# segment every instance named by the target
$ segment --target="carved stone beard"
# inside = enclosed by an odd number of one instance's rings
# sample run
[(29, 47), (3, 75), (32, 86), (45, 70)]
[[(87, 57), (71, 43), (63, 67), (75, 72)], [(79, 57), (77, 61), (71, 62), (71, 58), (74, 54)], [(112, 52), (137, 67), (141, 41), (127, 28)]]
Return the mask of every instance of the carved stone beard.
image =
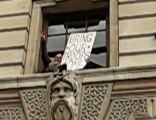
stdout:
[(52, 104), (51, 109), (52, 120), (74, 120), (75, 114), (74, 116), (74, 112), (77, 112), (73, 109), (75, 109), (75, 103), (72, 99), (71, 96), (70, 98), (62, 99), (56, 98), (58, 99), (52, 100)]

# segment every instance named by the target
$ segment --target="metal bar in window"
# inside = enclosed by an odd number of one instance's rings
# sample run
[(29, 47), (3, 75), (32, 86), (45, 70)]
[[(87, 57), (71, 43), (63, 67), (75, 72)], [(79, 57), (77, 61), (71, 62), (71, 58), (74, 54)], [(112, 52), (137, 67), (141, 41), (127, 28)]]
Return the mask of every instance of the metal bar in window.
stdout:
[(61, 34), (56, 34), (48, 35), (48, 37), (56, 36), (65, 35), (67, 34), (64, 33), (59, 33)]
[(85, 26), (87, 32), (88, 30), (88, 18), (86, 16), (85, 21)]
[[(106, 32), (106, 29), (103, 29), (99, 30), (92, 30), (86, 31), (89, 32), (95, 32), (93, 31), (99, 32), (103, 31)], [(84, 31), (72, 32), (69, 33), (67, 34), (78, 33), (86, 32), (85, 30)]]
[(99, 29), (101, 30), (88, 30), (88, 32), (93, 32), (94, 31), (98, 32), (105, 31), (106, 32), (108, 30), (104, 29)]
[(78, 31), (68, 33), (68, 34), (79, 33), (86, 32), (86, 30), (82, 30), (84, 31), (80, 31), (76, 32)]
[(106, 13), (106, 47), (107, 51), (106, 58), (106, 67), (109, 67), (110, 62), (110, 58), (109, 51), (110, 53), (110, 48), (109, 45), (110, 47), (109, 43), (110, 45), (109, 37), (109, 15), (110, 14)]

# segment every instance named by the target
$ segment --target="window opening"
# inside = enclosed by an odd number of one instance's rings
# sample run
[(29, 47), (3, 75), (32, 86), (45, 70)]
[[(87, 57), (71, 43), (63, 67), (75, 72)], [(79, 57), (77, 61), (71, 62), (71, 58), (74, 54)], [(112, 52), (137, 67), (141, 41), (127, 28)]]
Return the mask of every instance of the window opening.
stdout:
[(107, 55), (108, 57), (107, 50), (107, 26), (106, 16), (107, 15), (103, 14), (103, 10), (99, 10), (92, 12), (93, 11), (84, 12), (83, 14), (79, 13), (75, 13), (55, 15), (50, 15), (53, 16), (48, 19), (49, 23), (48, 27), (47, 46), (47, 50), (50, 57), (52, 58), (58, 53), (62, 53), (62, 55), (64, 51), (70, 35), (71, 34), (75, 33), (88, 32), (96, 31), (97, 33), (94, 43), (92, 51), (90, 58), (90, 63), (86, 67), (85, 69), (93, 68), (106, 67), (107, 67)]

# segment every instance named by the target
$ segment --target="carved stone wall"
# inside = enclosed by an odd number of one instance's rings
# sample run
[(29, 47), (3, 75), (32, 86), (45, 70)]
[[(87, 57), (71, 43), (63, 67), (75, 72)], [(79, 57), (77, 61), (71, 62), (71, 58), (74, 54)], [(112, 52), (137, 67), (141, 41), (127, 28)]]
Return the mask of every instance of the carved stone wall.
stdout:
[(114, 100), (111, 105), (112, 105), (111, 111), (109, 116), (108, 119), (109, 120), (128, 120), (128, 118), (129, 118), (131, 114), (146, 114), (148, 112), (147, 107), (147, 99), (139, 98), (141, 99), (126, 99)]
[(46, 96), (46, 90), (44, 89), (33, 89), (29, 90), (24, 90), (19, 93), (21, 93), (21, 97), (23, 105), (26, 115), (28, 119), (29, 120), (48, 120), (48, 106), (46, 100), (47, 99)]
[(3, 108), (0, 108), (0, 120), (25, 120), (25, 115), (24, 117), (23, 111), (21, 107), (7, 107)]
[(83, 95), (82, 102), (81, 119), (82, 120), (97, 120), (98, 116), (99, 116), (103, 101), (107, 90), (108, 86), (107, 84), (95, 84), (91, 85), (84, 85), (83, 88), (83, 92), (82, 90)]

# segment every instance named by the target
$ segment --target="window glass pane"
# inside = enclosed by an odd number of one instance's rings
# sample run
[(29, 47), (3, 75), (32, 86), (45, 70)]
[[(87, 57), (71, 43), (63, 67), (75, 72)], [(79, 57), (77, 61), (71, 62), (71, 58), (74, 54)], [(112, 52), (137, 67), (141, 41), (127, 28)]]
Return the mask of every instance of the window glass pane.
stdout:
[(97, 32), (96, 37), (94, 43), (93, 48), (106, 46), (106, 32), (104, 31), (99, 31), (101, 32)]
[(103, 67), (106, 67), (106, 53), (101, 53), (99, 54), (91, 54), (90, 59), (90, 61)]
[(64, 26), (65, 25), (60, 24), (62, 25), (57, 25), (49, 26), (48, 33), (48, 35), (61, 34), (66, 32), (66, 30)]
[(48, 37), (47, 48), (48, 52), (62, 51), (64, 50), (65, 44), (65, 35), (60, 35), (62, 36), (54, 36)]
[(106, 21), (105, 20), (101, 20), (98, 25), (93, 26), (89, 27), (88, 26), (88, 30), (97, 30), (106, 29)]
[(85, 25), (86, 27), (85, 22), (85, 20), (81, 20), (83, 21), (77, 21), (69, 22), (68, 25), (68, 33), (76, 32), (85, 31), (86, 30)]

